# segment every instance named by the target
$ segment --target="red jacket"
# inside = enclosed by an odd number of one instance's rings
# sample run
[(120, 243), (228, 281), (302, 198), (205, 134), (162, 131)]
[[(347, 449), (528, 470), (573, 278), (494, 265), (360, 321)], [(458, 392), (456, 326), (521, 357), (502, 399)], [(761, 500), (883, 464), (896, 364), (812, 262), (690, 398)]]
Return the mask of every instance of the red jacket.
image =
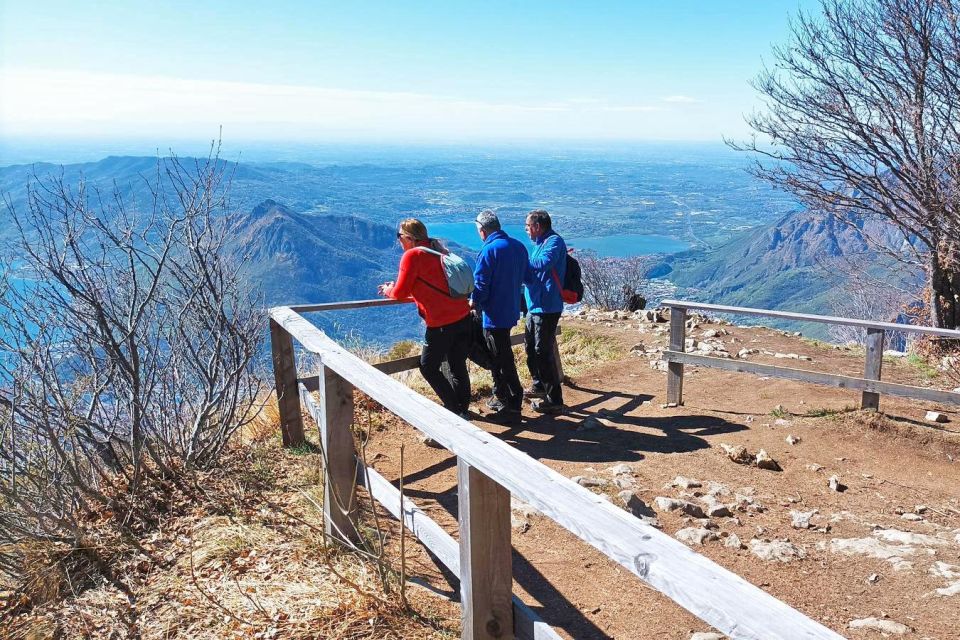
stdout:
[[(397, 299), (413, 298), (418, 308), (418, 312), (429, 328), (441, 327), (459, 321), (469, 314), (470, 309), (466, 299), (455, 299), (437, 290), (448, 291), (447, 282), (439, 256), (419, 250), (415, 247), (405, 251), (401, 258), (398, 275), (394, 286), (386, 292), (390, 298)], [(429, 247), (428, 242), (420, 242), (417, 246)]]

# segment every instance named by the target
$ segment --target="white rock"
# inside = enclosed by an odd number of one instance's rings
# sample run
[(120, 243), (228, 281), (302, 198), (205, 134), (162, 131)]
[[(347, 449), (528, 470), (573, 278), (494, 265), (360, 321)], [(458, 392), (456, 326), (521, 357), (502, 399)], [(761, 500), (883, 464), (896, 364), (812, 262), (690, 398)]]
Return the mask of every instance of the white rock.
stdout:
[(828, 485), (830, 489), (836, 492), (844, 492), (847, 488), (840, 480), (839, 476), (833, 474), (828, 481)]
[(935, 590), (935, 594), (942, 597), (947, 597), (954, 596), (960, 594), (960, 580), (948, 586), (943, 588), (939, 588)]
[(809, 529), (811, 526), (811, 518), (819, 512), (816, 508), (814, 510), (806, 512), (795, 511), (791, 510), (790, 513), (792, 520), (791, 526), (796, 529)]
[(905, 513), (901, 515), (901, 520), (914, 521), (923, 521), (924, 519), (923, 517), (917, 514), (913, 513)]
[(790, 562), (797, 559), (801, 559), (806, 557), (806, 553), (802, 548), (784, 540), (774, 540), (767, 542), (755, 539), (750, 541), (750, 552), (761, 559), (767, 561)]
[(656, 497), (654, 501), (656, 507), (662, 511), (672, 511), (679, 510), (688, 515), (695, 518), (705, 518), (705, 514), (700, 506), (686, 501), (663, 497)]
[(540, 515), (540, 512), (532, 506), (520, 500), (515, 497), (511, 496), (511, 511), (519, 513), (527, 517)]
[(910, 627), (894, 621), (885, 619), (880, 619), (873, 617), (868, 618), (853, 620), (849, 623), (849, 628), (854, 629), (864, 629), (878, 631), (882, 633), (888, 633), (896, 635), (903, 635), (913, 631)]
[(531, 525), (528, 519), (522, 515), (515, 513), (511, 513), (511, 528), (515, 531), (522, 534), (529, 530)]
[(627, 475), (633, 475), (633, 469), (629, 465), (621, 463), (610, 467), (606, 469), (606, 472), (614, 476)]
[(671, 483), (670, 486), (685, 489), (698, 488), (702, 486), (702, 483), (696, 479), (683, 477), (678, 475)]
[(791, 445), (795, 445), (800, 443), (801, 442), (801, 438), (796, 436), (790, 435), (788, 435), (785, 439), (786, 442)]
[(571, 480), (584, 487), (602, 487), (608, 484), (606, 480), (600, 478), (596, 478), (580, 476), (574, 476)]
[(949, 421), (949, 419), (947, 415), (943, 413), (934, 411), (927, 411), (925, 418), (925, 420), (929, 422), (940, 423), (945, 423)]
[(650, 360), (650, 368), (657, 371), (661, 371), (666, 372), (668, 369), (668, 363), (664, 360)]
[(888, 545), (874, 538), (832, 539), (829, 545), (829, 551), (844, 555), (863, 555), (885, 560), (891, 564), (895, 570), (900, 571), (911, 569), (913, 564), (905, 558), (915, 555), (918, 551), (917, 547), (906, 545)]
[(780, 418), (774, 420), (774, 426), (781, 427), (786, 427), (791, 426), (792, 422), (788, 420)]
[(733, 515), (729, 506), (718, 501), (715, 496), (708, 494), (701, 497), (700, 500), (704, 503), (707, 516), (712, 517), (730, 517)]
[(723, 640), (727, 637), (721, 634), (713, 632), (697, 632), (690, 636), (689, 640)]
[(687, 544), (694, 545), (703, 545), (705, 541), (716, 540), (717, 535), (708, 529), (689, 527), (680, 530), (675, 533), (674, 537)]
[(882, 529), (872, 532), (875, 537), (889, 543), (922, 546), (939, 546), (946, 545), (947, 542), (939, 538), (927, 535), (914, 533), (893, 529)]
[(928, 571), (935, 576), (950, 580), (960, 580), (960, 566), (950, 564), (940, 561), (936, 561), (933, 566)]
[(731, 534), (727, 536), (724, 542), (724, 546), (730, 548), (739, 549), (743, 549), (744, 547), (739, 537), (735, 534)]
[(767, 454), (765, 450), (761, 449), (756, 455), (755, 462), (758, 468), (776, 471), (781, 471), (782, 469), (777, 461), (776, 461)]

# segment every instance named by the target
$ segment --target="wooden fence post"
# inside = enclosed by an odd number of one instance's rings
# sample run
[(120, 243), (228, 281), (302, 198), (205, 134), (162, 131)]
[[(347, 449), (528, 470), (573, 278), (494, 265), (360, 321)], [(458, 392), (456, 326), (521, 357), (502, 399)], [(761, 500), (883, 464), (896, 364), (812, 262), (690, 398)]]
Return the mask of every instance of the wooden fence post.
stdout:
[[(864, 378), (868, 380), (881, 380), (881, 374), (885, 335), (883, 329), (873, 328), (868, 328), (865, 345), (865, 361)], [(879, 411), (880, 393), (862, 391), (861, 409)]]
[(357, 530), (356, 465), (356, 453), (351, 427), (354, 417), (353, 386), (329, 368), (321, 365), (320, 369), (321, 419), (320, 430), (325, 466), (324, 519), (326, 534), (349, 545), (360, 539)]
[(302, 445), (305, 441), (297, 377), (296, 366), (292, 336), (278, 323), (271, 318), (270, 326), (272, 357), (283, 447), (294, 447)]
[[(670, 351), (685, 352), (686, 308), (670, 307)], [(675, 362), (669, 362), (667, 376), (667, 403), (674, 403), (679, 407), (682, 403), (682, 395), (684, 368), (683, 363)]]
[(460, 566), (462, 617), (462, 639), (469, 640), (513, 639), (511, 523), (510, 525), (510, 492), (460, 459), (458, 463), (458, 488), (460, 547)]

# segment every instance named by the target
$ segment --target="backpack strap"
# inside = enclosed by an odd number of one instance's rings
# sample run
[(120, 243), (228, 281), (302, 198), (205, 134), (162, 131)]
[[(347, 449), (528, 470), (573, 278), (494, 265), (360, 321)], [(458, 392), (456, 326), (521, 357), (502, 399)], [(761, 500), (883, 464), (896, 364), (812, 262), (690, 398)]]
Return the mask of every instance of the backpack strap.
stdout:
[[(418, 275), (416, 279), (422, 282), (432, 289), (450, 298), (454, 298), (449, 291), (449, 286), (446, 291), (432, 284), (422, 277)], [(418, 246), (416, 249), (420, 249), (428, 253), (438, 256), (442, 261), (443, 254), (430, 248)], [(441, 267), (442, 269), (442, 262)]]
[(559, 279), (558, 274), (555, 268), (551, 268), (551, 273), (558, 290), (562, 292), (563, 291), (563, 287)]

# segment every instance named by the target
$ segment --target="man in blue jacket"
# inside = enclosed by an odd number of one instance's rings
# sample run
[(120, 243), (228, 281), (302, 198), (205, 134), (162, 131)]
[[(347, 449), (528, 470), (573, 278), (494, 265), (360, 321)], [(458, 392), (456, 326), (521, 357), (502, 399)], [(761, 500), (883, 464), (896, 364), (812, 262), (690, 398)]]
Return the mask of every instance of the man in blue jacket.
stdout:
[(519, 241), (508, 236), (503, 230), (497, 215), (488, 209), (479, 214), (475, 220), (478, 232), (483, 242), (474, 270), (475, 286), (472, 296), (473, 307), (482, 313), (484, 336), (493, 361), (492, 371), (494, 400), (488, 405), (496, 411), (489, 418), (498, 421), (507, 421), (519, 417), (523, 398), (523, 389), (519, 379), (510, 341), (510, 331), (516, 324), (520, 315), (520, 299), (522, 286), (528, 267), (528, 253), (526, 247)]
[(555, 344), (557, 328), (563, 306), (561, 291), (566, 269), (567, 248), (563, 238), (552, 230), (552, 223), (547, 211), (541, 209), (532, 211), (526, 217), (526, 231), (535, 246), (529, 258), (529, 267), (525, 280), (525, 294), (528, 313), (525, 326), (525, 345), (528, 367), (534, 383), (525, 395), (543, 398), (533, 402), (533, 410), (543, 413), (558, 414), (563, 410), (561, 382), (555, 356), (556, 351)]

